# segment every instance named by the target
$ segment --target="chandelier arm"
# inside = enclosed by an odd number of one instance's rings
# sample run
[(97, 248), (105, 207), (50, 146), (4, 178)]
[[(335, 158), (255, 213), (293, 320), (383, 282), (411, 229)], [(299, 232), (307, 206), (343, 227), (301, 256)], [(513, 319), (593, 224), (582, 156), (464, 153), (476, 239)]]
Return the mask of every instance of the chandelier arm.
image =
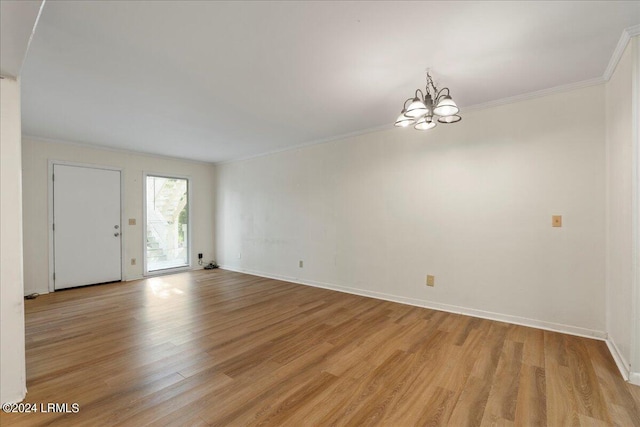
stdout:
[(443, 94), (446, 90), (446, 95), (450, 96), (450, 93), (449, 88), (446, 87), (437, 92), (435, 101), (437, 105), (437, 103), (442, 95), (445, 95)]
[(421, 99), (424, 103), (425, 96), (421, 89), (417, 89), (415, 92), (415, 97), (418, 98), (418, 93), (420, 93), (422, 97), (418, 99)]
[(408, 102), (413, 100), (413, 98), (409, 98), (404, 102), (403, 109), (404, 110), (406, 110), (407, 105), (407, 101)]

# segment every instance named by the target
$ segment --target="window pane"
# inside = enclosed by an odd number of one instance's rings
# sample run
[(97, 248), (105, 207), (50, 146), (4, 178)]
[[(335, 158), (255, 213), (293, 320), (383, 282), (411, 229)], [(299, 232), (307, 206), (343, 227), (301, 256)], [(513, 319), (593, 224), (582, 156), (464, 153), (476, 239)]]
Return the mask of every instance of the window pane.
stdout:
[(147, 270), (151, 271), (188, 266), (189, 262), (188, 221), (189, 216), (188, 211), (189, 207), (188, 200), (188, 180), (184, 179), (152, 176), (147, 176), (146, 207), (147, 216), (146, 221), (147, 232), (146, 239), (146, 254)]

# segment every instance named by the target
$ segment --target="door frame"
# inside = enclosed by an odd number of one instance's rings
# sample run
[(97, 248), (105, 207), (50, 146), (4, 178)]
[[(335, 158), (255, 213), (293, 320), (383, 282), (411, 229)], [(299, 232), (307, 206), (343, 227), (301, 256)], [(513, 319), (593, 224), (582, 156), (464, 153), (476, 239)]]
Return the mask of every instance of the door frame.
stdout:
[[(192, 191), (193, 180), (191, 176), (187, 175), (160, 173), (149, 171), (143, 171), (143, 177), (142, 181), (143, 191), (143, 212), (142, 219), (143, 225), (142, 229), (143, 269), (143, 276), (146, 277), (168, 274), (192, 270), (193, 266), (192, 223), (192, 212), (193, 208)], [(188, 265), (181, 267), (171, 268), (152, 271), (148, 271), (147, 260), (147, 182), (147, 176), (166, 178), (174, 178), (187, 180), (188, 225), (187, 235), (188, 241)]]
[(124, 169), (119, 167), (59, 160), (48, 159), (48, 174), (47, 178), (48, 184), (48, 245), (49, 259), (48, 284), (49, 292), (55, 292), (55, 284), (53, 276), (55, 268), (55, 257), (54, 232), (53, 228), (54, 220), (54, 187), (53, 174), (55, 165), (79, 167), (94, 169), (108, 170), (120, 172), (120, 231), (121, 281), (126, 281), (125, 268), (125, 260), (126, 258), (124, 240), (125, 236), (124, 217)]

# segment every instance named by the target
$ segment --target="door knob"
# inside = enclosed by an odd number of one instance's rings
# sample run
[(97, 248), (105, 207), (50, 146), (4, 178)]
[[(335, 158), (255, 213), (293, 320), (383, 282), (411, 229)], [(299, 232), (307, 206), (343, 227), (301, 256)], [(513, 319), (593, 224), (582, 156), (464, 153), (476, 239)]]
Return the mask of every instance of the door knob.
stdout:
[(114, 227), (115, 229), (119, 229), (119, 225), (115, 225)]
[(115, 232), (114, 235), (116, 237), (117, 237), (121, 234), (119, 232)]

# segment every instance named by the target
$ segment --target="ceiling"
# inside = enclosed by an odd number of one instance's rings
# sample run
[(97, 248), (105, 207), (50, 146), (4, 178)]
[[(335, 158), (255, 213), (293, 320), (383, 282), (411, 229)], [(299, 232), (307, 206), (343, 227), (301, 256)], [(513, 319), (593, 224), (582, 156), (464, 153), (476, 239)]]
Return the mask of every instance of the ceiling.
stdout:
[(447, 85), (464, 113), (465, 107), (602, 76), (624, 28), (640, 23), (640, 2), (605, 1), (529, 2), (288, 2), (118, 1), (86, 2), (46, 1), (21, 74), (24, 135), (213, 162), (239, 159), (392, 125), (405, 99), (424, 83), (424, 70), (430, 67), (438, 85)]

